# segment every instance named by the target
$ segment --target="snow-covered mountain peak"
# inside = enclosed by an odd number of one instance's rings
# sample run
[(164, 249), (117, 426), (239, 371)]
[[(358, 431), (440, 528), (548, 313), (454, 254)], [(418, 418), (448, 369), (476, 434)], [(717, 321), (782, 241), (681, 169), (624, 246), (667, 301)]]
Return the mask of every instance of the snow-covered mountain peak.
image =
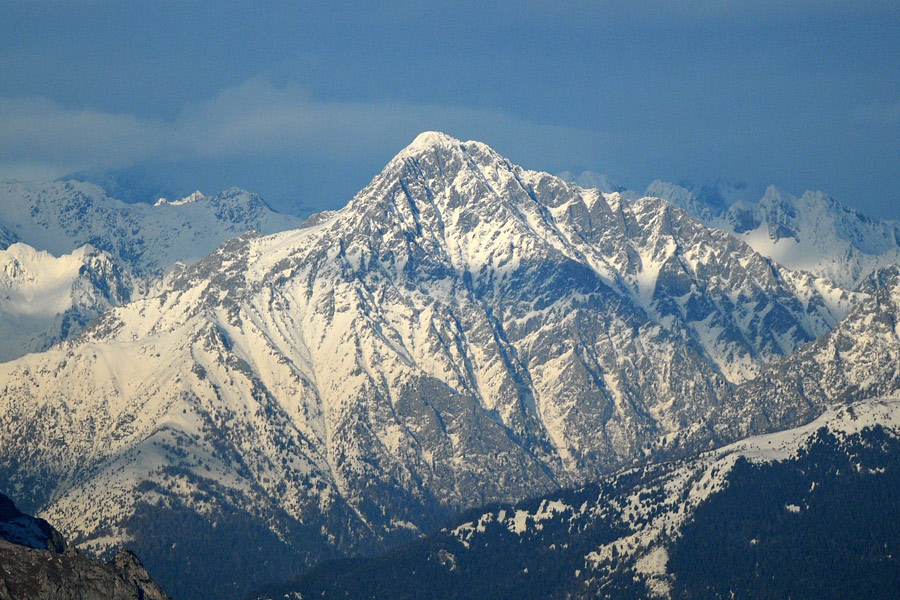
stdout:
[(180, 204), (185, 204), (198, 201), (203, 199), (206, 197), (198, 190), (185, 197), (180, 200), (176, 202)]
[(427, 131), (420, 134), (406, 147), (402, 150), (390, 161), (383, 173), (391, 173), (399, 166), (410, 160), (421, 160), (430, 157), (439, 157), (443, 163), (453, 158), (471, 163), (483, 168), (495, 163), (512, 164), (491, 147), (482, 142), (471, 140), (464, 142), (445, 133), (434, 131)]
[(173, 201), (169, 201), (165, 198), (159, 198), (153, 206), (159, 206), (166, 205), (177, 206), (196, 202), (207, 198), (198, 190), (191, 194), (178, 200)]
[[(717, 348), (713, 362), (723, 368), (730, 365), (726, 378), (738, 381), (753, 374), (760, 357), (764, 363), (822, 334), (849, 310), (852, 301), (829, 289), (828, 282), (814, 283), (772, 278), (770, 265), (744, 245), (730, 241), (723, 233), (707, 229), (679, 206), (651, 197), (627, 201), (620, 194), (580, 188), (550, 174), (522, 169), (480, 142), (462, 142), (441, 134), (428, 134), (422, 143), (405, 148), (345, 209), (330, 216), (332, 226), (321, 220), (318, 226), (329, 229), (329, 243), (347, 253), (355, 269), (372, 263), (372, 257), (388, 257), (401, 267), (420, 260), (409, 252), (421, 251), (438, 274), (448, 268), (471, 277), (473, 286), (495, 296), (527, 297), (521, 286), (506, 288), (530, 270), (556, 266), (578, 270), (576, 278), (587, 292), (620, 294), (658, 318), (666, 329), (681, 330), (674, 323), (689, 321), (694, 332), (680, 331), (710, 349)], [(731, 353), (748, 338), (770, 337), (774, 332), (760, 330), (748, 316), (737, 318), (734, 303), (760, 294), (775, 294), (803, 324), (793, 330), (789, 327), (761, 347), (755, 345), (740, 361)], [(723, 283), (712, 275), (722, 269), (741, 280), (714, 292), (730, 298), (721, 307), (697, 309), (701, 298)], [(662, 192), (688, 194), (684, 189), (659, 185)], [(800, 296), (812, 306), (802, 308), (788, 298)], [(547, 294), (543, 288), (533, 291), (537, 297)], [(749, 269), (754, 276), (736, 275)]]
[(683, 202), (688, 200), (696, 195), (686, 188), (671, 182), (667, 182), (657, 179), (650, 183), (645, 192), (647, 196), (659, 197), (676, 204), (679, 201)]
[(674, 183), (662, 181), (657, 179), (650, 183), (645, 192), (645, 196), (655, 197), (663, 199), (674, 205), (683, 208), (692, 202), (696, 200), (696, 194), (690, 190)]
[(696, 193), (682, 186), (673, 183), (655, 180), (648, 187), (645, 192), (645, 196), (659, 198), (685, 211), (689, 214), (703, 221), (711, 220), (717, 213), (715, 208), (703, 202)]
[(762, 254), (791, 269), (806, 270), (825, 277), (846, 288), (855, 288), (868, 274), (881, 267), (897, 263), (900, 258), (900, 223), (871, 219), (842, 205), (822, 192), (807, 191), (799, 198), (770, 186), (763, 198), (756, 203), (739, 203), (734, 205), (716, 221), (710, 223), (733, 233), (743, 239)]
[(774, 185), (768, 185), (760, 202), (760, 203), (765, 205), (790, 204), (797, 202), (797, 197), (782, 189)]
[(876, 269), (900, 262), (900, 222), (870, 218), (843, 205), (831, 197), (819, 191), (807, 191), (799, 198), (774, 186), (769, 186), (761, 198), (752, 200), (746, 187), (717, 185), (713, 188), (688, 189), (674, 184), (656, 181), (647, 188), (647, 195), (660, 197), (682, 208), (709, 227), (722, 229), (752, 246), (755, 251), (792, 270), (804, 270), (825, 278), (846, 289), (853, 289)]
[(462, 141), (442, 132), (434, 131), (427, 131), (420, 134), (408, 145), (404, 148), (386, 165), (384, 172), (392, 172), (408, 161), (415, 161), (431, 156), (460, 156), (466, 152), (466, 145), (474, 142), (463, 143)]
[(196, 201), (201, 202), (206, 202), (215, 206), (221, 206), (228, 205), (236, 207), (239, 206), (247, 210), (256, 211), (271, 211), (271, 209), (262, 197), (257, 194), (238, 187), (231, 187), (213, 196), (204, 196)]
[(390, 228), (397, 227), (422, 233), (424, 226), (426, 234), (454, 225), (473, 225), (478, 221), (461, 216), (475, 211), (489, 217), (491, 212), (500, 211), (505, 216), (502, 206), (508, 199), (500, 179), (509, 180), (514, 169), (512, 165), (489, 147), (479, 142), (462, 142), (445, 134), (434, 132), (427, 132), (420, 135), (408, 146), (399, 152), (370, 184), (359, 193), (341, 213), (348, 215), (355, 213), (383, 227)]
[(461, 145), (461, 141), (447, 134), (437, 131), (424, 131), (416, 136), (414, 139), (401, 153), (432, 150), (436, 148)]

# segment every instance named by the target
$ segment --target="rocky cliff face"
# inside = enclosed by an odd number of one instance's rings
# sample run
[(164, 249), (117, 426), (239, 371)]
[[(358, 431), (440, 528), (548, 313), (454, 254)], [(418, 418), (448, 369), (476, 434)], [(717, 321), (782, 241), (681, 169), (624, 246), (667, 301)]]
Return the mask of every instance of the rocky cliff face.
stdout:
[(19, 511), (8, 497), (0, 494), (0, 599), (9, 600), (169, 600), (168, 596), (153, 581), (136, 556), (124, 547), (119, 548), (114, 557), (108, 564), (78, 554), (55, 529), (42, 519), (37, 519)]
[(885, 273), (884, 280), (856, 309), (833, 330), (786, 359), (765, 369), (757, 378), (739, 387), (712, 419), (715, 429), (734, 439), (757, 433), (787, 428), (795, 423), (807, 421), (819, 414), (825, 405), (842, 404), (865, 398), (889, 394), (897, 390), (900, 379), (900, 279), (893, 269)]

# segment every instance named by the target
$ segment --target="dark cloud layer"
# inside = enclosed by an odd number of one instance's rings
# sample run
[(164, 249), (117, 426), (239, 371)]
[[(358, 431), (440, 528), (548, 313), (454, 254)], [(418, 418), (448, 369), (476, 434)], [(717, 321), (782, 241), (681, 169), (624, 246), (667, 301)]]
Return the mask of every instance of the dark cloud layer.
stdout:
[(871, 2), (859, 7), (842, 2), (708, 2), (496, 3), (393, 3), (386, 9), (377, 4), (254, 3), (132, 2), (100, 1), (7, 3), (0, 25), (0, 177), (51, 177), (74, 171), (153, 165), (163, 178), (167, 164), (186, 187), (240, 185), (261, 192), (279, 208), (340, 205), (418, 132), (431, 128), (486, 142), (525, 166), (551, 171), (593, 169), (639, 189), (653, 179), (739, 179), (760, 187), (772, 182), (795, 192), (817, 187), (875, 216), (900, 217), (900, 45), (895, 41), (900, 8), (895, 2)]

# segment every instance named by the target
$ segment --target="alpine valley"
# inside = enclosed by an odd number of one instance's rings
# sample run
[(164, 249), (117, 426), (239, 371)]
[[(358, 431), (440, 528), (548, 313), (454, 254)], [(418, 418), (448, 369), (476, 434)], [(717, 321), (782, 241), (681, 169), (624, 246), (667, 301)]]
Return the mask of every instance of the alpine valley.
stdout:
[[(342, 209), (300, 220), (270, 211), (259, 198), (238, 190), (155, 205), (122, 205), (91, 185), (74, 182), (4, 186), (0, 231), (6, 243), (0, 326), (14, 332), (0, 368), (0, 481), (14, 501), (52, 522), (83, 551), (105, 557), (124, 541), (140, 556), (150, 575), (174, 598), (237, 598), (272, 582), (297, 579), (277, 593), (387, 596), (391, 590), (369, 586), (371, 573), (444, 578), (450, 586), (481, 577), (480, 597), (522, 597), (527, 572), (543, 579), (527, 588), (539, 597), (591, 596), (725, 597), (732, 591), (757, 596), (754, 579), (708, 582), (690, 568), (720, 505), (733, 508), (761, 488), (779, 519), (736, 522), (743, 540), (767, 548), (781, 539), (755, 530), (803, 519), (803, 528), (831, 522), (807, 516), (842, 486), (895, 481), (900, 377), (900, 224), (867, 219), (819, 193), (791, 197), (772, 188), (756, 204), (656, 183), (644, 197), (611, 185), (585, 188), (555, 176), (518, 167), (483, 144), (431, 132), (420, 135)], [(855, 554), (897, 573), (891, 537)], [(302, 574), (327, 559), (381, 553), (438, 531), (379, 559), (332, 563)], [(491, 580), (495, 551), (517, 546), (502, 559), (522, 564)], [(35, 328), (14, 330), (37, 297), (45, 301)], [(848, 466), (871, 477), (844, 481)]]

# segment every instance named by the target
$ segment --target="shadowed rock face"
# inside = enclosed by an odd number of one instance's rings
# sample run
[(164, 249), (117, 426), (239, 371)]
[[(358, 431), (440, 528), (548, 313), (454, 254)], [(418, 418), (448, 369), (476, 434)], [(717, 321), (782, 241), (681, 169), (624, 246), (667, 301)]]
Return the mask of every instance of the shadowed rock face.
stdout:
[(34, 518), (19, 511), (8, 497), (0, 494), (0, 600), (49, 600), (53, 599), (82, 600), (165, 600), (169, 598), (161, 588), (155, 584), (136, 556), (126, 548), (121, 547), (110, 562), (105, 563), (79, 555), (53, 527), (43, 519)]
[(72, 551), (60, 533), (44, 520), (27, 515), (18, 510), (12, 500), (6, 496), (0, 494), (0, 538), (8, 542), (34, 549), (45, 550), (58, 554)]

